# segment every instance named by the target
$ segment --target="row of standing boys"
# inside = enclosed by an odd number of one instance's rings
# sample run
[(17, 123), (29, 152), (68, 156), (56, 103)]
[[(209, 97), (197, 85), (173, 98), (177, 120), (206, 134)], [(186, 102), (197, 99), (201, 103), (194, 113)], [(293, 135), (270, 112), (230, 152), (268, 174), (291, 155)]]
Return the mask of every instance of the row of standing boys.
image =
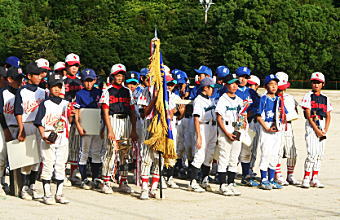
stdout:
[[(89, 68), (79, 72), (80, 62), (79, 55), (69, 53), (64, 62), (56, 63), (51, 73), (47, 59), (39, 59), (27, 65), (24, 74), (16, 57), (9, 57), (1, 70), (0, 121), (1, 119), (3, 145), (0, 156), (0, 176), (3, 176), (7, 161), (6, 142), (15, 139), (23, 141), (30, 135), (35, 135), (41, 155), (42, 165), (38, 164), (21, 168), (23, 187), (20, 194), (23, 199), (42, 199), (45, 204), (61, 203), (65, 205), (69, 202), (63, 194), (63, 187), (71, 184), (78, 185), (84, 189), (96, 189), (107, 194), (113, 193), (111, 181), (118, 170), (118, 191), (131, 194), (132, 190), (128, 183), (129, 163), (131, 159), (130, 151), (123, 148), (132, 144), (139, 152), (141, 163), (141, 199), (156, 198), (161, 169), (158, 164), (158, 154), (143, 143), (150, 137), (147, 128), (154, 114), (153, 110), (158, 92), (150, 86), (146, 67), (139, 72), (127, 71), (123, 64), (113, 64), (107, 81), (100, 85), (95, 71)], [(306, 120), (306, 133), (307, 157), (305, 161), (305, 173), (302, 184), (293, 176), (297, 157), (291, 121), (298, 119), (298, 102), (285, 91), (289, 87), (288, 74), (281, 72), (269, 75), (264, 80), (265, 94), (260, 95), (256, 93), (261, 81), (246, 67), (239, 67), (232, 74), (226, 66), (219, 66), (214, 77), (210, 68), (203, 66), (196, 70), (195, 85), (192, 89), (186, 73), (176, 69), (171, 71), (165, 66), (166, 78), (168, 89), (171, 124), (178, 158), (170, 167), (164, 168), (166, 175), (163, 186), (179, 188), (173, 177), (180, 174), (184, 166), (188, 163), (187, 176), (189, 180), (188, 189), (197, 192), (212, 191), (209, 183), (212, 163), (217, 165), (217, 181), (220, 185), (219, 190), (221, 194), (229, 196), (241, 194), (234, 183), (239, 164), (241, 164), (242, 176), (241, 184), (252, 187), (257, 186), (265, 190), (280, 189), (284, 184), (300, 185), (305, 188), (312, 186), (323, 187), (318, 178), (332, 107), (328, 98), (320, 92), (326, 81), (322, 73), (313, 73), (311, 77), (312, 91), (305, 95), (300, 105), (303, 109)], [(84, 108), (101, 108), (102, 123), (100, 135), (87, 135), (81, 124), (80, 111)], [(254, 178), (254, 169), (257, 151), (260, 150), (260, 167), (261, 179), (259, 183)], [(40, 166), (44, 192), (44, 196), (40, 196), (35, 186)], [(285, 179), (281, 171), (281, 161), (287, 157), (287, 175)], [(65, 166), (68, 162), (70, 166), (70, 176), (65, 178)], [(54, 199), (51, 190), (52, 180), (57, 184)], [(182, 105), (181, 99), (193, 100), (192, 104)], [(91, 182), (88, 177), (88, 164), (91, 170)], [(2, 178), (2, 186), (6, 185)]]

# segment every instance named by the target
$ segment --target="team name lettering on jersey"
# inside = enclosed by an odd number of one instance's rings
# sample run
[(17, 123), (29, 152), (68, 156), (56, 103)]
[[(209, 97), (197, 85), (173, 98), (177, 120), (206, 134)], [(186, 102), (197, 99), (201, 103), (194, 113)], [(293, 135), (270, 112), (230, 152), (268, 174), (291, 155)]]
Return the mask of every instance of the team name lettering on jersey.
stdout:
[(8, 102), (8, 103), (5, 104), (3, 109), (3, 113), (6, 114), (14, 114), (14, 106), (12, 102), (12, 104)]
[(24, 112), (28, 113), (30, 112), (34, 112), (39, 106), (42, 101), (44, 101), (44, 99), (39, 99), (35, 101), (32, 101), (31, 100), (24, 102), (23, 105)]

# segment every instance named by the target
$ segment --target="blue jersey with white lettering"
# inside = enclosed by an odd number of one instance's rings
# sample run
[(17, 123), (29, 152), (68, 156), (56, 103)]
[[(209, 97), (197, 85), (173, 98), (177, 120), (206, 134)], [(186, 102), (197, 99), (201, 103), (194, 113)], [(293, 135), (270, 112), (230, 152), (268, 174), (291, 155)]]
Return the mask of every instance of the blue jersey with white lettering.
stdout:
[[(276, 96), (273, 98), (270, 97), (266, 95), (264, 95), (260, 98), (259, 102), (259, 106), (257, 110), (257, 115), (261, 115), (262, 119), (266, 122), (275, 122), (276, 112), (279, 113), (278, 109), (277, 111), (278, 106), (277, 105), (281, 106), (281, 102), (279, 97), (277, 96)], [(286, 115), (288, 113), (285, 107), (285, 111)]]
[(234, 93), (244, 101), (249, 101), (247, 102), (252, 103), (252, 101), (250, 93), (250, 88), (246, 87), (247, 86), (241, 87), (239, 86), (238, 90)]

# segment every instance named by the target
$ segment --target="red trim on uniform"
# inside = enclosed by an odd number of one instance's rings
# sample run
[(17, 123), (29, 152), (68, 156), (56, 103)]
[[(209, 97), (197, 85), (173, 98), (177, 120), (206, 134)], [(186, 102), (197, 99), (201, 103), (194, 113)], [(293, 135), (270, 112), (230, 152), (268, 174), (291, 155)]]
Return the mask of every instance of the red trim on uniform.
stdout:
[(104, 103), (103, 103), (101, 107), (103, 108), (101, 109), (109, 109), (109, 105), (108, 105)]
[(71, 75), (67, 75), (66, 77), (72, 79), (76, 79), (77, 78), (76, 75), (72, 76)]
[(161, 177), (157, 174), (152, 174), (152, 181), (151, 185), (155, 185), (154, 184), (159, 182), (160, 178)]
[(119, 89), (120, 89), (124, 86), (116, 84), (115, 84), (110, 85), (114, 88)]
[(311, 172), (305, 171), (304, 178), (309, 177)]
[(145, 175), (144, 175), (142, 176), (141, 177), (142, 183), (148, 183), (149, 181), (149, 176)]
[(249, 80), (247, 82), (252, 85), (257, 85), (257, 83), (253, 81)]
[(319, 171), (313, 171), (312, 176), (314, 179), (314, 176), (317, 176)]

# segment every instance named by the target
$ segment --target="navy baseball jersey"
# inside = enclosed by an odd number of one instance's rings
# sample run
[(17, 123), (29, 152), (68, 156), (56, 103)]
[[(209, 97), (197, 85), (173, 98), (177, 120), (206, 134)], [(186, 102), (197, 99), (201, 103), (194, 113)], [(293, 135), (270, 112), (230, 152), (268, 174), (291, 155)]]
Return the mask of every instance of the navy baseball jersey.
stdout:
[(70, 76), (68, 75), (64, 80), (65, 93), (65, 97), (64, 99), (71, 102), (72, 101), (75, 99), (76, 94), (79, 90), (83, 89), (82, 81), (76, 76)]
[(76, 93), (76, 102), (79, 106), (81, 108), (98, 108), (99, 106), (99, 101), (101, 97), (102, 93), (102, 92), (100, 89), (94, 88), (92, 90), (88, 90), (84, 89), (81, 90)]

